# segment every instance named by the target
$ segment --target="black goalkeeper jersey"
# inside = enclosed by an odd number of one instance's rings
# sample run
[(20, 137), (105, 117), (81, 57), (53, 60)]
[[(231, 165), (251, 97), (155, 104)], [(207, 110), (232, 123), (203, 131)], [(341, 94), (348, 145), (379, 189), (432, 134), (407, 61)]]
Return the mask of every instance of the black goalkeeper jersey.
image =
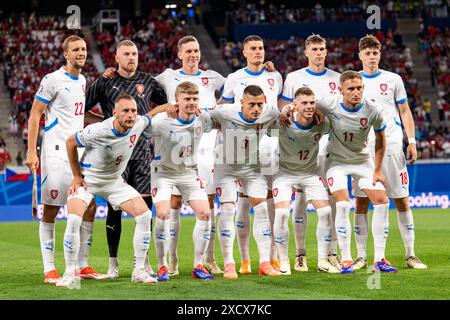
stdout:
[[(167, 103), (167, 97), (164, 88), (149, 74), (142, 72), (137, 72), (130, 78), (124, 78), (116, 71), (114, 79), (109, 79), (102, 77), (98, 78), (89, 88), (86, 95), (86, 101), (85, 112), (87, 112), (100, 103), (105, 119), (111, 117), (116, 98), (122, 94), (129, 94), (135, 98), (137, 105), (137, 114), (143, 115), (149, 112), (153, 107)], [(139, 139), (131, 157), (131, 160), (147, 159), (150, 160), (151, 154), (150, 141), (143, 139)]]

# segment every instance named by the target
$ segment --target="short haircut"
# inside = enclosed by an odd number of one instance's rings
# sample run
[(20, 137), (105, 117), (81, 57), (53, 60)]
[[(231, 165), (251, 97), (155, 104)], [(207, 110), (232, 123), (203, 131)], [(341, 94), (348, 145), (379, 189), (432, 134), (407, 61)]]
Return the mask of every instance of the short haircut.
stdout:
[(314, 91), (307, 87), (302, 87), (298, 89), (297, 89), (294, 96), (296, 99), (299, 95), (314, 96)]
[(64, 52), (68, 52), (69, 48), (69, 44), (72, 42), (79, 41), (79, 40), (83, 41), (85, 40), (76, 35), (71, 35), (66, 38), (63, 43), (63, 48)]
[(180, 83), (176, 88), (175, 95), (175, 97), (177, 97), (181, 94), (198, 94), (199, 92), (198, 86), (192, 82), (191, 82), (188, 81)]
[(245, 44), (251, 41), (259, 41), (263, 42), (263, 40), (260, 36), (254, 35), (250, 35), (246, 37), (243, 41), (243, 46), (245, 46)]
[(177, 45), (178, 51), (181, 51), (182, 46), (187, 43), (192, 42), (197, 42), (198, 44), (198, 40), (195, 37), (191, 35), (186, 35), (188, 36), (185, 36), (180, 39), (179, 40)]
[(262, 88), (256, 85), (249, 85), (244, 89), (243, 94), (244, 95), (249, 95), (257, 97), (257, 96), (264, 95)]
[(115, 103), (114, 108), (116, 108), (121, 100), (126, 100), (133, 101), (136, 106), (137, 106), (136, 102), (133, 96), (132, 96), (128, 94), (121, 94), (115, 99)]
[(136, 46), (136, 45), (133, 41), (129, 40), (123, 40), (121, 41), (117, 44), (116, 51), (122, 46)]
[(375, 48), (381, 51), (381, 44), (380, 42), (375, 36), (371, 35), (366, 35), (359, 40), (359, 51), (361, 51), (368, 48)]
[(326, 39), (317, 34), (312, 34), (306, 38), (305, 43), (305, 47), (306, 47), (312, 44), (322, 44), (322, 43), (326, 45)]
[(343, 72), (340, 77), (340, 82), (342, 85), (345, 81), (355, 79), (361, 79), (362, 81), (362, 76), (357, 72), (352, 70), (348, 70), (344, 72)]

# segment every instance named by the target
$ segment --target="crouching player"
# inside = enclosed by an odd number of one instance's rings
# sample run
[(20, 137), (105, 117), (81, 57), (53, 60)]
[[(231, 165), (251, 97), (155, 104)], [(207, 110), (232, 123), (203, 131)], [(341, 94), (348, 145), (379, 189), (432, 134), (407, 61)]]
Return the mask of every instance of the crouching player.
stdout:
[(196, 223), (193, 231), (194, 251), (194, 265), (191, 276), (196, 279), (206, 280), (214, 278), (203, 266), (203, 259), (209, 244), (211, 228), (211, 213), (204, 182), (199, 178), (197, 170), (197, 149), (203, 132), (208, 132), (212, 130), (212, 120), (206, 111), (197, 116), (199, 97), (199, 89), (194, 83), (186, 81), (176, 86), (175, 97), (179, 109), (177, 118), (172, 118), (166, 113), (162, 113), (152, 119), (151, 124), (144, 133), (154, 137), (155, 155), (151, 165), (152, 179), (152, 195), (157, 213), (154, 232), (156, 251), (158, 259), (158, 269), (157, 277), (158, 281), (169, 281), (169, 270), (167, 260), (170, 242), (170, 230), (171, 196), (173, 187), (177, 187), (196, 215)]
[[(150, 117), (159, 112), (166, 111), (166, 105), (155, 108), (145, 116), (137, 116), (137, 106), (133, 97), (125, 94), (117, 97), (112, 117), (107, 119), (102, 122), (91, 125), (69, 137), (66, 143), (68, 156), (73, 174), (73, 179), (69, 188), (67, 225), (64, 236), (64, 253), (66, 264), (66, 269), (62, 279), (56, 283), (56, 287), (69, 287), (75, 284), (78, 278), (76, 264), (80, 243), (80, 226), (87, 207), (95, 194), (103, 197), (117, 209), (121, 209), (135, 217), (136, 225), (133, 239), (134, 255), (136, 259), (131, 281), (143, 283), (156, 283), (156, 279), (151, 277), (146, 271), (144, 264), (149, 246), (151, 234), (150, 224), (151, 212), (138, 192), (124, 181), (122, 176), (134, 148), (141, 134), (151, 121)], [(79, 164), (77, 147), (85, 147), (85, 152)]]
[[(300, 186), (305, 193), (307, 202), (311, 201), (318, 214), (318, 224), (316, 233), (318, 244), (318, 270), (330, 273), (339, 273), (339, 269), (333, 266), (328, 260), (328, 256), (332, 235), (331, 207), (328, 199), (329, 197), (324, 180), (318, 174), (317, 158), (319, 150), (319, 141), (323, 135), (328, 133), (330, 126), (329, 121), (326, 117), (321, 125), (315, 125), (313, 117), (315, 112), (315, 99), (314, 92), (305, 86), (295, 92), (295, 105), (297, 110), (294, 114), (294, 121), (287, 127), (281, 126), (277, 123), (271, 128), (279, 130), (279, 147), (280, 152), (279, 169), (273, 180), (273, 191), (275, 207), (274, 237), (280, 259), (280, 271), (284, 275), (291, 275), (288, 252), (289, 232), (288, 222), (289, 218), (289, 209), (292, 192), (292, 188)], [(284, 108), (293, 107), (289, 105)]]

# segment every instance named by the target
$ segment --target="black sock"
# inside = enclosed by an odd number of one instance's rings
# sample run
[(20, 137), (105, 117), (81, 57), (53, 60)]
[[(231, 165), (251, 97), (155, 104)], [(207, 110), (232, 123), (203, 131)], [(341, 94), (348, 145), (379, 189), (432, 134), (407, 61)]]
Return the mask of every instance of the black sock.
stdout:
[(114, 210), (109, 202), (108, 205), (108, 212), (106, 222), (106, 232), (109, 251), (109, 257), (117, 257), (118, 249), (120, 240), (121, 232), (121, 218), (122, 210)]

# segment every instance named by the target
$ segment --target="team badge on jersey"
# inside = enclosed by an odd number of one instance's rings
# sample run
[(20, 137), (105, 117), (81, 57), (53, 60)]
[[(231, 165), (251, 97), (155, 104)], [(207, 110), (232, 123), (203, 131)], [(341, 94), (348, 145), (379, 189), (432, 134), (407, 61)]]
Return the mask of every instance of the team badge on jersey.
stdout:
[(274, 86), (274, 79), (272, 78), (271, 78), (267, 79), (267, 80), (270, 86)]
[(202, 128), (201, 126), (197, 126), (195, 129), (195, 138), (197, 139), (201, 137), (202, 133)]
[(50, 195), (52, 199), (56, 199), (58, 197), (59, 191), (55, 189), (53, 189), (50, 191)]
[(380, 83), (380, 88), (382, 92), (379, 94), (383, 95), (387, 95), (388, 93), (386, 92), (388, 88), (388, 85), (384, 83), (382, 83), (381, 85)]
[(276, 197), (277, 197), (279, 189), (278, 191), (278, 188), (274, 188), (272, 191), (273, 196)]
[(136, 87), (137, 93), (138, 91), (138, 96), (141, 98), (145, 97), (145, 95), (143, 93), (145, 89), (144, 85), (142, 84), (137, 84)]
[(209, 79), (205, 77), (201, 78), (201, 79), (204, 86), (207, 86), (209, 82)]
[(360, 121), (360, 123), (363, 128), (367, 126), (368, 122), (368, 119), (366, 118), (361, 118)]
[(136, 140), (136, 134), (134, 134), (130, 136), (130, 141), (133, 146)]
[(336, 83), (334, 82), (329, 82), (329, 86), (332, 91), (334, 91), (336, 88)]

